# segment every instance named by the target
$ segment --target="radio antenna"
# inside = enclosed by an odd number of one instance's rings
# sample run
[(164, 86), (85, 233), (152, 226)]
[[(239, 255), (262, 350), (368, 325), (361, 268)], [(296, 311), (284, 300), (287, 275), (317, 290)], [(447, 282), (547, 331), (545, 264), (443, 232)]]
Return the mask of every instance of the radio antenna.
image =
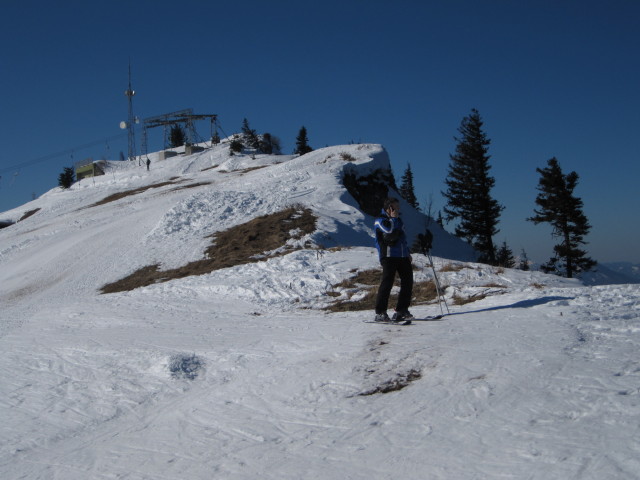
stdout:
[(136, 94), (131, 85), (131, 63), (129, 60), (128, 83), (128, 88), (124, 93), (128, 100), (128, 120), (120, 122), (120, 129), (128, 129), (128, 158), (131, 162), (136, 158), (135, 136), (135, 124), (138, 123), (138, 119), (134, 116), (133, 109), (133, 96)]

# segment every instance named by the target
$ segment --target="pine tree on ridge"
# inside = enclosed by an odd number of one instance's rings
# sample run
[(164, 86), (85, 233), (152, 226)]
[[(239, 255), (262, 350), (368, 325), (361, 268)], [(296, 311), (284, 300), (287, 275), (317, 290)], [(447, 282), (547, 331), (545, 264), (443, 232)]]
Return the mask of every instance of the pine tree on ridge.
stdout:
[(500, 214), (504, 207), (491, 197), (491, 190), (496, 182), (490, 175), (488, 148), (490, 141), (482, 130), (483, 122), (477, 109), (472, 109), (470, 114), (463, 119), (459, 128), (460, 138), (454, 137), (457, 143), (455, 154), (451, 154), (448, 175), (445, 181), (447, 189), (443, 194), (448, 204), (444, 207), (445, 221), (458, 220), (454, 233), (459, 237), (464, 239), (474, 247), (479, 254), (478, 261), (494, 265), (496, 261), (496, 249), (492, 237), (499, 232), (497, 226)]
[(535, 215), (527, 219), (535, 224), (548, 223), (554, 228), (551, 236), (561, 238), (561, 242), (554, 247), (554, 256), (545, 264), (541, 266), (542, 270), (548, 273), (555, 273), (571, 278), (578, 273), (588, 271), (598, 263), (586, 256), (586, 252), (579, 246), (586, 243), (583, 237), (589, 233), (591, 227), (582, 211), (583, 203), (581, 199), (572, 194), (577, 185), (579, 177), (575, 171), (565, 175), (555, 157), (548, 160), (546, 169), (536, 168), (537, 172), (541, 174), (537, 188), (539, 192), (535, 201), (539, 208), (534, 210)]
[(292, 154), (303, 155), (314, 150), (310, 147), (308, 143), (307, 131), (306, 127), (302, 126), (299, 131), (298, 135), (296, 138), (296, 146)]
[(416, 197), (414, 188), (413, 179), (413, 175), (410, 164), (409, 162), (401, 180), (401, 184), (399, 193), (403, 199), (407, 201), (411, 206), (417, 209), (419, 208), (419, 204)]

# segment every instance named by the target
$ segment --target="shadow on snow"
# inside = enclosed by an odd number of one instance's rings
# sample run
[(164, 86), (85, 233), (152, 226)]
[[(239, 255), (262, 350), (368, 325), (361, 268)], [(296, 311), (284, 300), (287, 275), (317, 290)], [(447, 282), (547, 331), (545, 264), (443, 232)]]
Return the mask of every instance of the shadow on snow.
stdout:
[(478, 313), (498, 310), (520, 308), (529, 308), (546, 304), (551, 302), (564, 300), (567, 301), (572, 300), (576, 297), (548, 296), (535, 299), (520, 301), (510, 305), (506, 305), (490, 307), (483, 309), (467, 311), (464, 311), (447, 314), (449, 316), (473, 313)]

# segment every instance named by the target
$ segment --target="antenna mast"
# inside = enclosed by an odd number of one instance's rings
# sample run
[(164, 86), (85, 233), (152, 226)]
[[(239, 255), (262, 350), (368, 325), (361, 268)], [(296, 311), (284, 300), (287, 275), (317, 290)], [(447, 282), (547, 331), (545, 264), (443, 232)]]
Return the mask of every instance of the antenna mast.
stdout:
[(132, 100), (135, 93), (131, 85), (131, 65), (129, 61), (128, 89), (124, 93), (128, 100), (128, 121), (120, 123), (120, 127), (128, 130), (128, 158), (131, 162), (136, 158), (135, 136), (135, 125), (138, 121), (133, 114), (133, 102)]

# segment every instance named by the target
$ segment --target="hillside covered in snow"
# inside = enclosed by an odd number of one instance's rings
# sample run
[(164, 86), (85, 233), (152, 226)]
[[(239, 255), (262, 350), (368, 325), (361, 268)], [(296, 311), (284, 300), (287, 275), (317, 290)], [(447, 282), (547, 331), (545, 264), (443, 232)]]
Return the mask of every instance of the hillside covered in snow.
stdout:
[[(403, 214), (411, 239), (428, 227), (434, 232), (433, 269), (424, 255), (414, 255), (416, 289), (412, 311), (419, 320), (406, 327), (367, 324), (366, 296), (375, 290), (376, 255), (373, 248), (371, 206), (366, 200), (390, 166), (383, 147), (369, 144), (328, 147), (302, 156), (230, 155), (227, 143), (193, 154), (166, 158), (152, 155), (150, 171), (134, 162), (105, 162), (103, 176), (83, 179), (66, 192), (56, 188), (30, 203), (0, 215), (9, 226), (0, 230), (0, 409), (3, 426), (0, 435), (0, 478), (255, 479), (462, 479), (495, 478), (567, 479), (638, 478), (640, 451), (640, 305), (640, 285), (585, 286), (579, 281), (473, 263), (474, 251), (404, 203)], [(446, 305), (428, 294), (435, 270), (445, 290)], [(442, 311), (449, 314), (439, 321), (426, 321)]]

